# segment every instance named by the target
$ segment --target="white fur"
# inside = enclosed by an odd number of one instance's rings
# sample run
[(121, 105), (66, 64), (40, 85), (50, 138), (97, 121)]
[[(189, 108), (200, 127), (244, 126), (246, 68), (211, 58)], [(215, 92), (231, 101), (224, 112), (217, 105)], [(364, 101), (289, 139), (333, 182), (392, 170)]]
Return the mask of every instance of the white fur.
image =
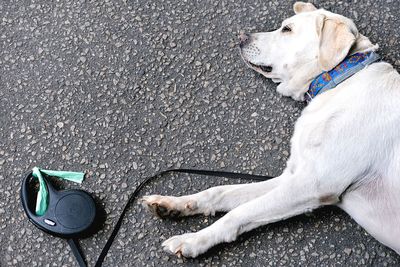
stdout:
[[(162, 246), (168, 252), (187, 257), (195, 257), (218, 243), (234, 241), (239, 234), (260, 226), (306, 212), (324, 205), (337, 205), (347, 212), (367, 231), (385, 245), (400, 253), (400, 76), (389, 63), (380, 62), (371, 64), (334, 88), (316, 97), (303, 111), (295, 126), (294, 134), (291, 140), (291, 154), (284, 172), (278, 177), (266, 182), (214, 187), (196, 194), (179, 197), (152, 195), (143, 198), (144, 204), (157, 213), (157, 209), (161, 207), (169, 212), (178, 211), (182, 216), (200, 213), (213, 214), (217, 211), (228, 212), (225, 216), (210, 226), (198, 232), (175, 236), (165, 241)], [(368, 51), (378, 49), (364, 36), (359, 34), (352, 21), (341, 16), (321, 9), (317, 10), (311, 4), (297, 3), (294, 10), (300, 14), (284, 21), (283, 26), (290, 24), (293, 30), (289, 33), (282, 33), (281, 29), (271, 32), (251, 35), (251, 41), (242, 48), (242, 55), (247, 64), (272, 65), (274, 70), (270, 73), (265, 73), (259, 68), (252, 66), (252, 68), (279, 83), (277, 91), (296, 100), (303, 100), (303, 96), (313, 78), (323, 71), (320, 53), (321, 23), (331, 20), (343, 22), (355, 38), (349, 53)]]

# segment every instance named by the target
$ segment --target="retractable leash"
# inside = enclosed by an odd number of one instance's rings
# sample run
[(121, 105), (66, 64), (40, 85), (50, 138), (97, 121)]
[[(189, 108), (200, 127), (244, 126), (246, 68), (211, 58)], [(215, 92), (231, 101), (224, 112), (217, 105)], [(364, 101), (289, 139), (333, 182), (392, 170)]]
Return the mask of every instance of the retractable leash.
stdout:
[[(96, 216), (96, 206), (94, 200), (88, 192), (81, 190), (65, 190), (59, 191), (54, 188), (46, 177), (41, 173), (65, 179), (69, 179), (76, 174), (81, 177), (75, 182), (82, 182), (84, 173), (64, 172), (41, 170), (35, 167), (32, 171), (24, 177), (21, 187), (21, 199), (24, 210), (30, 222), (43, 231), (49, 234), (66, 239), (74, 255), (80, 266), (86, 266), (81, 250), (80, 250), (77, 238), (80, 237), (89, 230), (92, 226)], [(36, 208), (34, 211), (32, 204), (34, 203), (31, 183), (34, 178), (38, 179), (40, 186), (36, 201)]]
[[(82, 190), (66, 190), (58, 191), (53, 187), (45, 176), (41, 176), (40, 171), (46, 174), (46, 170), (40, 170), (38, 174), (38, 169), (34, 168), (33, 172), (24, 177), (21, 190), (21, 199), (23, 207), (30, 221), (37, 227), (47, 233), (66, 239), (80, 267), (87, 266), (82, 253), (79, 248), (78, 239), (80, 237), (91, 228), (96, 217), (96, 208), (95, 203), (90, 194)], [(138, 194), (145, 185), (156, 178), (172, 172), (202, 175), (238, 179), (264, 181), (274, 177), (267, 176), (219, 171), (188, 169), (169, 169), (158, 173), (142, 181), (130, 196), (121, 214), (97, 260), (95, 267), (101, 266), (122, 224), (125, 215), (129, 207), (136, 198)], [(29, 184), (34, 177), (39, 179), (40, 191), (45, 186), (48, 192), (47, 199), (37, 199), (36, 214), (32, 209), (32, 192), (29, 192)], [(68, 173), (73, 174), (78, 173), (48, 171), (46, 175), (60, 177), (67, 179)], [(44, 203), (41, 209), (37, 207)], [(62, 172), (64, 175), (57, 175)]]

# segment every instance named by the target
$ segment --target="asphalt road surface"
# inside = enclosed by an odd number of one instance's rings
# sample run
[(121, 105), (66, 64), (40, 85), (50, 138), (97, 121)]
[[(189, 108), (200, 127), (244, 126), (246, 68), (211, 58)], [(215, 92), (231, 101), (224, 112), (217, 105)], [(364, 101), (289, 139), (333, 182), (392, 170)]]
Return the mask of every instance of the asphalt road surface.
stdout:
[[(104, 227), (97, 234), (81, 241), (84, 252), (91, 267), (97, 257), (129, 194), (143, 178), (170, 167), (188, 167), (276, 175), (281, 172), (289, 155), (289, 141), (295, 123), (304, 105), (278, 95), (274, 84), (247, 68), (240, 59), (237, 47), (237, 34), (242, 30), (249, 32), (272, 30), (279, 26), (281, 20), (293, 14), (291, 1), (224, 1), (144, 1), (140, 0), (110, 1), (37, 1), (5, 0), (0, 3), (0, 266), (76, 266), (75, 261), (65, 241), (44, 234), (28, 222), (20, 206), (19, 191), (22, 175), (35, 166), (51, 169), (85, 171), (88, 175), (81, 187), (95, 194), (104, 205), (107, 216)], [(341, 210), (329, 207), (255, 230), (238, 238), (235, 242), (218, 246), (196, 259), (179, 259), (163, 252), (160, 243), (172, 235), (203, 229), (222, 215), (211, 218), (199, 216), (172, 221), (156, 219), (135, 203), (131, 209), (118, 236), (103, 266), (400, 266), (400, 257), (376, 241)], [(400, 33), (399, 22), (400, 0), (335, 1), (314, 1), (316, 5), (347, 16), (355, 20), (361, 32), (380, 45), (380, 55), (400, 69)], [(162, 178), (146, 187), (142, 194), (158, 193), (179, 195), (199, 191), (214, 185), (234, 183), (225, 179), (184, 175)], [(65, 187), (81, 188), (76, 184), (62, 183)]]

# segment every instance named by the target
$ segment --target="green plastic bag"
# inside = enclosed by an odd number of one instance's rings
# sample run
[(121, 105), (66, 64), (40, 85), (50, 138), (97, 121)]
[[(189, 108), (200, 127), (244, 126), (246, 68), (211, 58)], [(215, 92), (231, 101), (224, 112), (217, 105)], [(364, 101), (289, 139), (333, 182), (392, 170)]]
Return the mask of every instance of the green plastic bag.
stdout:
[(80, 172), (60, 171), (48, 170), (40, 169), (37, 167), (32, 168), (32, 175), (39, 180), (39, 190), (37, 196), (35, 212), (36, 212), (36, 215), (41, 216), (45, 213), (48, 207), (48, 192), (42, 174), (45, 174), (49, 176), (56, 177), (78, 183), (82, 182), (84, 178), (84, 173)]

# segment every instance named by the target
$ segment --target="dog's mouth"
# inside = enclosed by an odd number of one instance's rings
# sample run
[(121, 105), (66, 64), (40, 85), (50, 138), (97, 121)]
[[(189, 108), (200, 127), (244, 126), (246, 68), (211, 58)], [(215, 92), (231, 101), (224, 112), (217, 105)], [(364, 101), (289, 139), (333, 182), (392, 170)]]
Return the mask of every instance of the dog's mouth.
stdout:
[(255, 64), (251, 62), (243, 55), (242, 51), (240, 51), (241, 56), (245, 63), (251, 68), (259, 72), (264, 74), (268, 74), (272, 72), (273, 71), (273, 67), (270, 65)]
[(266, 73), (271, 73), (273, 69), (273, 67), (269, 65), (260, 65), (254, 64), (249, 61), (246, 62), (252, 67), (258, 70), (260, 70)]
[(274, 67), (270, 65), (256, 64), (252, 63), (251, 61), (247, 59), (242, 50), (240, 50), (240, 54), (243, 60), (247, 66), (266, 77), (272, 79), (274, 83), (279, 83), (281, 82), (281, 78), (276, 75), (271, 72), (275, 69), (272, 68)]
[(272, 74), (273, 68), (271, 65), (261, 65), (255, 64), (244, 58), (242, 54), (242, 57), (246, 64), (247, 65), (254, 70), (258, 72), (264, 76), (271, 79), (275, 83), (280, 83), (282, 82), (281, 78), (276, 75), (277, 74)]

